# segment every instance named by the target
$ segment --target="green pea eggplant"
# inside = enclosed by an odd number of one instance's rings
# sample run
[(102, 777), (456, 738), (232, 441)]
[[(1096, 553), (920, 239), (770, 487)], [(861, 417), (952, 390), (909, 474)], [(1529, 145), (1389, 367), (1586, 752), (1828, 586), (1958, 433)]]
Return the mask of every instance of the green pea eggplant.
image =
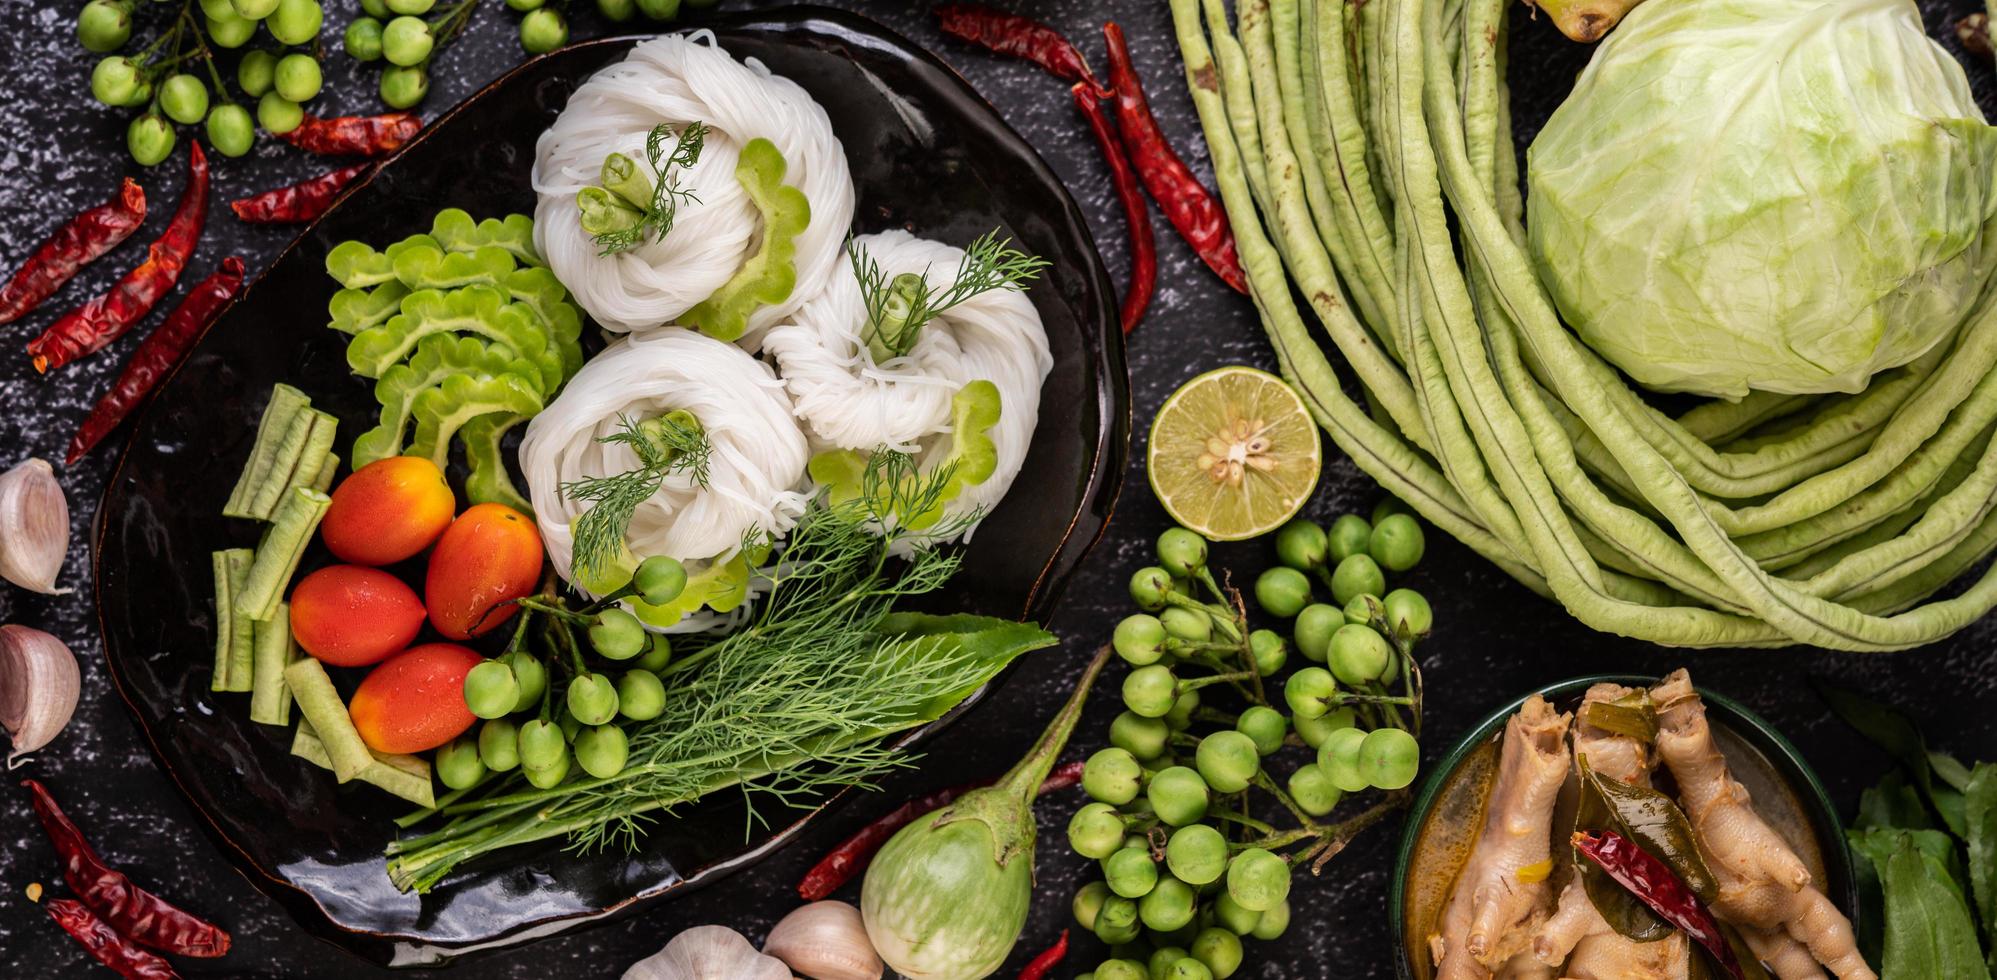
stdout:
[(1068, 700), (1026, 756), (994, 786), (964, 794), (954, 802), (910, 822), (884, 845), (869, 867), (862, 884), (861, 911), (870, 941), (889, 966), (911, 980), (972, 980), (990, 975), (1002, 965), (1024, 926), (1033, 890), (1033, 855), (1037, 830), (1031, 809), (1035, 796), (1072, 732), (1091, 687), (1109, 656), (1107, 645), (1091, 661)]

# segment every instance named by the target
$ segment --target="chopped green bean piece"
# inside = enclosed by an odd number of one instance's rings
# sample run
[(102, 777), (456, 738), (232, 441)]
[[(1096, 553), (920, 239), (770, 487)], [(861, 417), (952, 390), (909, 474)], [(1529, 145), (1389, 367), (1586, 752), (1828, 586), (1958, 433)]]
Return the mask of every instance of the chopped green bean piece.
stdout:
[(299, 488), (284, 498), (273, 514), (272, 524), (258, 548), (243, 589), (236, 597), (235, 612), (258, 622), (268, 621), (275, 615), (278, 604), (293, 576), (302, 555), (330, 502), (328, 495), (308, 488)]
[(299, 730), (304, 731), (309, 723), (311, 732), (323, 746), (327, 767), (333, 770), (337, 781), (344, 783), (357, 777), (376, 760), (352, 724), (346, 707), (321, 664), (316, 659), (306, 658), (292, 663), (283, 672), (285, 683), (304, 717)]
[(266, 485), (280, 446), (296, 417), (310, 407), (310, 400), (298, 389), (282, 383), (274, 386), (260, 423), (250, 456), (223, 510), (225, 517), (257, 517), (249, 509), (251, 500), (259, 489)]
[[(235, 599), (247, 578), (254, 554), (251, 549), (239, 548), (214, 552), (212, 556), (217, 615), (215, 660), (211, 681), (211, 691), (241, 691), (250, 689), (250, 679), (246, 672), (239, 678), (237, 647), (242, 644), (245, 629), (254, 630), (254, 623), (234, 611)], [(248, 641), (253, 643), (253, 631)]]
[(249, 718), (254, 722), (280, 726), (289, 725), (292, 699), (283, 675), (284, 670), (303, 655), (293, 639), (289, 623), (288, 604), (280, 603), (276, 615), (266, 623), (254, 623), (254, 650), (251, 671)]
[[(412, 755), (371, 753), (371, 761), (355, 778), (426, 809), (436, 807), (429, 765), (420, 758)], [(291, 748), (292, 754), (322, 768), (333, 769), (332, 761), (325, 743), (307, 721), (301, 720)]]

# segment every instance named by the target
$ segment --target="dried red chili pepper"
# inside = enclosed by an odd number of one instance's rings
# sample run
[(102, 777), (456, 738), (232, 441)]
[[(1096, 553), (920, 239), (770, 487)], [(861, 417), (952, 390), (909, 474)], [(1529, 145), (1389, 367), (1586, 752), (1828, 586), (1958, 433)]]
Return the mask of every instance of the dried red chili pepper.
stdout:
[(1603, 831), (1597, 836), (1578, 830), (1572, 837), (1572, 846), (1666, 921), (1700, 944), (1733, 980), (1743, 980), (1744, 973), (1718, 923), (1697, 896), (1671, 870), (1664, 862), (1643, 850), (1629, 839), (1613, 831)]
[(112, 202), (81, 212), (45, 240), (0, 292), (0, 323), (10, 322), (29, 312), (74, 276), (80, 269), (124, 241), (142, 224), (147, 211), (143, 188), (127, 177)]
[[(798, 887), (799, 894), (807, 901), (817, 901), (831, 894), (866, 868), (874, 854), (899, 830), (918, 817), (949, 803), (966, 792), (991, 785), (995, 780), (987, 779), (978, 782), (943, 789), (909, 801), (861, 828), (831, 850), (804, 875)], [(1042, 784), (1039, 793), (1046, 794), (1073, 786), (1080, 781), (1083, 763), (1071, 762), (1057, 767)]]
[(1043, 980), (1065, 956), (1068, 948), (1069, 932), (1064, 928), (1055, 944), (1034, 957), (1020, 973), (1019, 980)]
[(177, 980), (179, 975), (167, 960), (130, 942), (115, 929), (78, 901), (64, 898), (51, 900), (44, 905), (55, 922), (78, 941), (98, 962), (131, 980)]
[(1050, 73), (1065, 80), (1087, 84), (1101, 97), (1107, 98), (1111, 92), (1094, 75), (1075, 46), (1053, 27), (1027, 17), (1011, 14), (978, 3), (946, 3), (935, 7), (941, 30), (947, 35), (1034, 63)]
[(149, 395), (155, 384), (177, 365), (208, 324), (240, 289), (246, 269), (239, 258), (230, 255), (217, 270), (190, 290), (163, 323), (143, 340), (109, 391), (98, 401), (69, 444), (64, 461), (71, 466), (91, 450), (128, 415), (137, 404)]
[(22, 782), (31, 792), (32, 805), (59, 856), (63, 859), (65, 880), (81, 901), (123, 936), (135, 942), (170, 953), (196, 957), (220, 957), (228, 951), (232, 939), (227, 932), (175, 906), (135, 885), (122, 873), (106, 865), (40, 783), (31, 779)]
[(1175, 228), (1205, 263), (1231, 287), (1245, 294), (1248, 288), (1224, 207), (1174, 151), (1150, 109), (1119, 26), (1112, 21), (1103, 27), (1107, 48), (1110, 81), (1122, 140), (1146, 189)]
[(320, 118), (308, 115), (293, 130), (280, 135), (280, 139), (314, 154), (354, 156), (380, 156), (400, 148), (422, 128), (421, 118), (414, 113), (399, 112), (370, 116), (351, 116)]
[(233, 201), (230, 206), (240, 220), (252, 223), (307, 223), (323, 213), (347, 186), (374, 164), (365, 162), (336, 170), (290, 185), (273, 189), (250, 197)]
[(147, 259), (129, 272), (105, 294), (65, 314), (27, 345), (37, 371), (47, 372), (105, 347), (142, 319), (175, 284), (201, 234), (208, 198), (208, 168), (199, 142), (190, 144), (189, 174), (174, 215), (165, 232), (150, 246)]
[(1082, 83), (1077, 83), (1071, 90), (1075, 105), (1088, 122), (1111, 172), (1113, 186), (1122, 205), (1128, 228), (1131, 256), (1131, 276), (1121, 304), (1120, 318), (1122, 331), (1128, 334), (1142, 318), (1155, 291), (1156, 279), (1156, 242), (1147, 207), (1130, 159), (1119, 144), (1117, 136), (1097, 97)]

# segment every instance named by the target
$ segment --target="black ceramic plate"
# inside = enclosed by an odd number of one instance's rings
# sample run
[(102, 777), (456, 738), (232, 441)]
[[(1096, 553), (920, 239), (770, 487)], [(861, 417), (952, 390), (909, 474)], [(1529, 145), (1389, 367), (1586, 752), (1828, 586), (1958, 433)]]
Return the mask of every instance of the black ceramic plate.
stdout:
[[(755, 861), (780, 846), (817, 811), (762, 808), (769, 827), (745, 841), (743, 812), (735, 801), (705, 802), (658, 823), (639, 852), (575, 856), (552, 847), (465, 870), (422, 897), (394, 891), (380, 853), (403, 806), (366, 786), (337, 787), (325, 773), (288, 756), (289, 733), (247, 722), (244, 695), (210, 695), (210, 550), (254, 543), (254, 527), (218, 516), (272, 384), (290, 381), (342, 419), (342, 449), (375, 412), (368, 383), (347, 373), (343, 337), (323, 327), (325, 302), (334, 288), (322, 265), (331, 246), (354, 237), (382, 245), (427, 228), (433, 212), (452, 205), (482, 217), (534, 210), (528, 179), (536, 139), (584, 78), (623, 56), (638, 37), (584, 43), (529, 62), (446, 114), (306, 232), (227, 310), (142, 418), (101, 505), (96, 537), (97, 597), (111, 672), (153, 751), (236, 866), (312, 931), (373, 960), (411, 966), (540, 936), (639, 908)], [(1056, 364), (1043, 389), (1040, 425), (1015, 489), (983, 524), (950, 591), (952, 605), (990, 614), (1045, 618), (1066, 579), (1105, 526), (1125, 466), (1129, 403), (1113, 293), (1080, 211), (1042, 160), (968, 85), (933, 57), (868, 20), (816, 7), (713, 21), (723, 47), (798, 81), (825, 106), (848, 154), (858, 192), (859, 231), (900, 227), (959, 243), (997, 226), (1053, 264), (1031, 293), (1047, 329)]]

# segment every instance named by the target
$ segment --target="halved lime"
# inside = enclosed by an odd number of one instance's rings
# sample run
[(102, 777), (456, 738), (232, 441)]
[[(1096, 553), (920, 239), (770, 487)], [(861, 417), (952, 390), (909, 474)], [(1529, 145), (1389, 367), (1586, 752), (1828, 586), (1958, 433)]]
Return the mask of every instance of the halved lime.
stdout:
[(1257, 369), (1235, 366), (1210, 371), (1187, 382), (1171, 395), (1154, 418), (1147, 453), (1147, 470), (1154, 494), (1176, 522), (1212, 540), (1241, 540), (1272, 531), (1296, 514), (1315, 489), (1321, 466), (1321, 434), (1297, 393), (1282, 379)]

